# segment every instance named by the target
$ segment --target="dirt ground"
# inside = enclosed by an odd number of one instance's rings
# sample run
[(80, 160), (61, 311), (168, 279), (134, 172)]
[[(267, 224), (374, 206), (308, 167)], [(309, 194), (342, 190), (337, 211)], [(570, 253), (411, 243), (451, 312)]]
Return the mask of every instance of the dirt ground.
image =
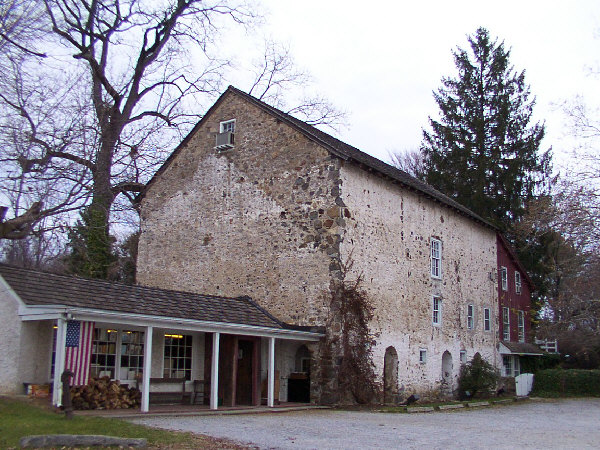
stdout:
[(499, 449), (529, 448), (544, 449), (555, 448), (568, 449), (600, 448), (600, 399), (534, 400), (477, 409), (414, 414), (396, 414), (358, 411), (316, 410), (282, 413), (136, 419), (131, 421), (165, 429), (189, 431), (232, 440), (239, 443), (266, 449), (331, 449), (364, 448)]

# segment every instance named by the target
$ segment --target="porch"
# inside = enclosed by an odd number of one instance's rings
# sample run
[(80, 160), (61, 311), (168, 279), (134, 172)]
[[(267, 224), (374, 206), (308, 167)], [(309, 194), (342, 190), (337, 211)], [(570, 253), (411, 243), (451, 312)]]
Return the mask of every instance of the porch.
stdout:
[[(220, 331), (210, 331), (199, 324), (169, 328), (157, 323), (143, 327), (125, 322), (102, 322), (100, 317), (91, 317), (86, 313), (71, 314), (70, 321), (78, 321), (82, 324), (94, 323), (94, 332), (90, 349), (89, 377), (108, 377), (130, 387), (136, 387), (142, 392), (140, 413), (175, 411), (182, 412), (247, 408), (274, 407), (288, 400), (288, 380), (291, 376), (304, 375), (309, 383), (310, 364), (297, 356), (308, 353), (306, 345), (314, 342), (315, 336), (294, 330), (291, 336), (281, 330), (243, 330), (243, 334), (235, 327), (219, 325)], [(54, 360), (57, 367), (65, 367), (66, 337), (69, 320), (59, 317), (56, 321), (56, 339)], [(60, 406), (62, 391), (59, 376), (53, 375), (53, 403)], [(176, 404), (157, 404), (163, 396)]]
[(9, 392), (20, 392), (24, 383), (44, 384), (50, 380), (52, 387), (52, 403), (57, 406), (61, 403), (60, 375), (66, 368), (74, 372), (73, 385), (86, 385), (89, 378), (106, 377), (142, 391), (140, 412), (149, 413), (151, 395), (167, 389), (155, 386), (157, 380), (174, 381), (168, 390), (190, 393), (198, 383), (203, 386), (201, 400), (195, 405), (178, 405), (178, 409), (218, 410), (223, 408), (276, 406), (278, 401), (287, 402), (290, 385), (306, 390), (299, 397), (295, 391), (292, 399), (304, 403), (309, 402), (311, 352), (324, 334), (317, 328), (293, 326), (279, 321), (248, 297), (221, 297), (70, 277), (5, 266), (0, 266), (0, 284), (5, 286), (3, 301), (7, 325), (12, 326), (11, 338), (15, 342), (1, 347), (20, 355), (6, 380)]

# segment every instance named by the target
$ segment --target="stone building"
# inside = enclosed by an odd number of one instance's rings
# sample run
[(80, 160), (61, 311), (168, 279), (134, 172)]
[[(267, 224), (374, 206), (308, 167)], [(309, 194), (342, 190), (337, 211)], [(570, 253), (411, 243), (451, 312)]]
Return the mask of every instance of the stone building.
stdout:
[[(388, 401), (413, 393), (449, 392), (455, 389), (460, 363), (478, 354), (499, 367), (497, 348), (496, 230), (481, 218), (429, 186), (335, 138), (230, 86), (211, 108), (151, 180), (141, 198), (142, 223), (137, 270), (139, 284), (230, 297), (248, 295), (283, 322), (304, 326), (324, 326), (329, 314), (329, 291), (333, 280), (353, 281), (362, 276), (363, 287), (376, 310), (370, 328), (377, 337), (372, 356)], [(335, 401), (325, 387), (319, 343), (276, 342), (279, 397), (286, 400), (298, 372), (311, 374), (311, 400), (319, 402)]]

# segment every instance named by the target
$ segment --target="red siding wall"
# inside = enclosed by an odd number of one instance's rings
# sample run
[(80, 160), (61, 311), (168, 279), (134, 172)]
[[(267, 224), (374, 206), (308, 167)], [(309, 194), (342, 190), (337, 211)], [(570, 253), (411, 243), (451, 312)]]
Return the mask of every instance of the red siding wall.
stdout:
[[(516, 264), (513, 257), (500, 236), (497, 237), (498, 279), (499, 317), (499, 339), (503, 341), (503, 333), (504, 329), (502, 312), (504, 307), (509, 307), (510, 325), (510, 341), (514, 342), (518, 342), (518, 311), (523, 310), (525, 318), (525, 341), (530, 342), (532, 337), (531, 334), (531, 287), (528, 282), (525, 274), (521, 272)], [(507, 284), (508, 290), (504, 291), (502, 288), (501, 267), (506, 267), (508, 278)], [(515, 284), (515, 270), (521, 273), (521, 293), (517, 295)]]

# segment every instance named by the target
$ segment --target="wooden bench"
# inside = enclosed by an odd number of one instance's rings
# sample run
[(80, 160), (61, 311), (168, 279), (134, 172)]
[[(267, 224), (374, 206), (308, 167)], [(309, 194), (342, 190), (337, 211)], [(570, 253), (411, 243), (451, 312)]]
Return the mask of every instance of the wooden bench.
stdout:
[[(186, 395), (186, 378), (150, 378), (150, 391), (149, 393), (150, 403), (183, 403)], [(152, 390), (154, 386), (157, 390)]]
[(190, 397), (190, 404), (194, 405), (195, 404), (204, 404), (208, 398), (209, 394), (209, 384), (203, 380), (194, 380)]

